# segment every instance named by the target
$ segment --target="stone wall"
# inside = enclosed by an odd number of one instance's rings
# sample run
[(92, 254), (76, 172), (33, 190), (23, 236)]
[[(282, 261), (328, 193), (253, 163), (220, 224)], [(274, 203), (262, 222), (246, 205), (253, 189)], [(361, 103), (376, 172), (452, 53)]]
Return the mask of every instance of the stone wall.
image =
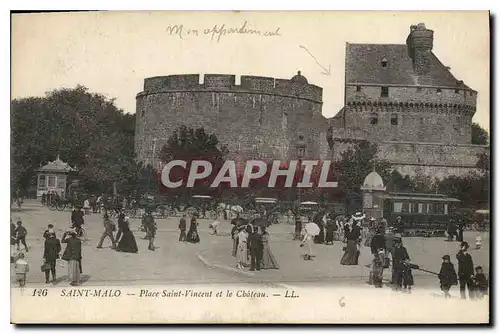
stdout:
[[(378, 158), (386, 160), (392, 164), (393, 168), (397, 170), (403, 175), (408, 175), (412, 177), (418, 174), (428, 175), (434, 178), (441, 179), (450, 175), (457, 175), (462, 176), (466, 175), (470, 172), (476, 170), (475, 166), (478, 160), (478, 154), (487, 150), (487, 146), (473, 145), (443, 145), (435, 143), (401, 142), (380, 142), (378, 145)], [(333, 151), (333, 156), (335, 160), (340, 159), (342, 152), (354, 146), (356, 142), (336, 140), (334, 144)]]
[(296, 153), (295, 144), (301, 134), (307, 144), (307, 156), (312, 157), (319, 157), (325, 152), (320, 143), (322, 133), (326, 132), (328, 121), (321, 115), (322, 100), (322, 89), (314, 85), (294, 83), (288, 80), (260, 77), (241, 76), (241, 85), (235, 85), (235, 75), (205, 75), (203, 84), (199, 84), (199, 75), (182, 75), (150, 78), (145, 79), (144, 91), (137, 95), (136, 118), (135, 149), (139, 160), (158, 163), (157, 159), (153, 155), (153, 145), (157, 154), (175, 129), (183, 125), (191, 127), (204, 127), (205, 131), (215, 133), (221, 143), (227, 145), (232, 155), (237, 152), (247, 158), (280, 159), (292, 158)]

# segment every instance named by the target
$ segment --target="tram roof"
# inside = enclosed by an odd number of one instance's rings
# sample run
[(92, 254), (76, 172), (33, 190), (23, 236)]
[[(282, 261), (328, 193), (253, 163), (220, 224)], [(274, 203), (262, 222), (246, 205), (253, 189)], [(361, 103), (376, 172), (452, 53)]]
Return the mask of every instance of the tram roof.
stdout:
[(396, 194), (394, 193), (389, 195), (383, 196), (384, 199), (405, 200), (423, 201), (436, 202), (459, 202), (461, 201), (455, 198), (447, 197), (444, 195), (437, 194), (438, 196), (430, 194), (416, 194), (400, 193)]

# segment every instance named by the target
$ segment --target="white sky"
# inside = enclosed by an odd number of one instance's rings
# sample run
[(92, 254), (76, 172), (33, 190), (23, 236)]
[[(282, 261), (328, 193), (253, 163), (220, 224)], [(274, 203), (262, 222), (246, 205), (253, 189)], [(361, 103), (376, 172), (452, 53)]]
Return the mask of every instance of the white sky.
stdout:
[[(381, 43), (404, 44), (411, 25), (423, 22), (430, 29), (434, 30), (434, 52), (458, 79), (479, 92), (477, 110), (474, 120), (489, 130), (489, 20), (487, 12), (246, 12), (108, 12), (110, 13), (36, 14), (15, 15), (12, 19), (12, 97), (41, 96), (49, 90), (81, 84), (94, 91), (116, 99), (116, 105), (129, 113), (135, 113), (135, 96), (142, 90), (144, 77), (174, 74), (213, 73), (291, 78), (299, 70), (313, 84), (323, 87), (323, 115), (332, 117), (343, 106), (345, 43)], [(242, 35), (223, 36), (218, 43), (202, 33), (204, 29), (223, 25), (238, 28), (246, 21), (248, 28), (274, 32), (279, 26), (280, 37), (269, 37)], [(182, 39), (166, 34), (166, 27), (182, 23), (185, 29), (199, 29), (200, 36), (186, 36)], [(299, 45), (305, 46), (324, 67), (331, 66), (331, 76), (322, 76), (320, 67)]]

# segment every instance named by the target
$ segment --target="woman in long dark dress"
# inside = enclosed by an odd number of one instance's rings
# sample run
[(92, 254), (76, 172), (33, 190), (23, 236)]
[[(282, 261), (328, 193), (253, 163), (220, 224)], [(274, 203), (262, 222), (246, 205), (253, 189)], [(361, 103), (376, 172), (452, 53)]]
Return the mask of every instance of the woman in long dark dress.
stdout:
[(263, 248), (261, 268), (264, 269), (279, 269), (279, 265), (276, 259), (270, 249), (269, 244), (269, 234), (264, 226), (261, 227), (262, 235), (262, 240)]
[(126, 217), (122, 223), (122, 236), (119, 242), (117, 247), (117, 251), (131, 253), (137, 253), (138, 249), (136, 241), (132, 231), (130, 230), (129, 221), (128, 217)]
[(187, 241), (192, 243), (196, 243), (200, 242), (200, 238), (197, 230), (198, 224), (198, 223), (195, 216), (191, 220), (191, 222), (189, 230), (187, 236)]
[(357, 244), (358, 238), (355, 229), (351, 229), (347, 224), (344, 228), (344, 233), (347, 245), (345, 248), (345, 252), (343, 256), (340, 261), (341, 265), (357, 265), (356, 257), (357, 249)]
[(334, 238), (334, 233), (336, 229), (336, 223), (329, 219), (327, 222), (326, 227), (326, 239), (325, 237), (326, 244), (333, 244)]

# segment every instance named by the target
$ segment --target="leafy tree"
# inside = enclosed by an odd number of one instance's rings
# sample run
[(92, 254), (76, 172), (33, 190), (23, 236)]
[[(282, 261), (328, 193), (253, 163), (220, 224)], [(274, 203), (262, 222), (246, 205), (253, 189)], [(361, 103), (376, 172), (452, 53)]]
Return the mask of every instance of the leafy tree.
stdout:
[(390, 178), (391, 168), (390, 164), (386, 160), (381, 160), (376, 157), (378, 148), (376, 144), (365, 141), (362, 141), (352, 148), (342, 153), (340, 161), (338, 162), (335, 176), (338, 181), (340, 190), (347, 194), (350, 192), (359, 192), (365, 177), (374, 170), (380, 174), (383, 180), (387, 180)]
[[(183, 186), (175, 189), (171, 189), (161, 188), (165, 192), (174, 194), (185, 198), (195, 194), (208, 194), (214, 195), (215, 190), (210, 188), (210, 186), (215, 176), (224, 163), (224, 159), (228, 152), (226, 146), (221, 144), (215, 134), (206, 133), (202, 127), (195, 129), (184, 126), (180, 126), (169, 138), (167, 144), (162, 147), (159, 153), (160, 160), (164, 163), (175, 160), (182, 160), (187, 162), (187, 167), (184, 169), (180, 167), (175, 167), (171, 170), (170, 177), (174, 182), (181, 179), (184, 181)], [(184, 186), (193, 160), (204, 160), (212, 163), (212, 172), (211, 176), (196, 182), (193, 188), (188, 188)]]
[(83, 179), (84, 187), (89, 191), (105, 191), (112, 187), (113, 182), (121, 183), (130, 178), (135, 166), (133, 150), (135, 119), (133, 115), (126, 114), (114, 105), (114, 100), (97, 93), (91, 93), (82, 85), (75, 88), (55, 90), (47, 93), (45, 97), (32, 97), (12, 100), (11, 105), (11, 183), (25, 191), (35, 177), (37, 168), (58, 156), (79, 170), (79, 177)]
[(472, 123), (471, 130), (471, 143), (477, 145), (488, 145), (489, 140), (489, 136), (486, 130), (481, 127), (478, 123)]

